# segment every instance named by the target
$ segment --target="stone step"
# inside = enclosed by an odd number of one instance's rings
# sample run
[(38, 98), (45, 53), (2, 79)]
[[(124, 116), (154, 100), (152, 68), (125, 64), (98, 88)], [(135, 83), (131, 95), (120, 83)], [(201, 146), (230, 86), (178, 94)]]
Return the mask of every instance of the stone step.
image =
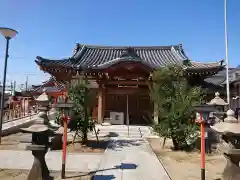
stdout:
[[(102, 127), (96, 126), (96, 129), (100, 129), (98, 130), (102, 131), (106, 132), (105, 131), (111, 132), (115, 131), (113, 132), (123, 132), (128, 131), (128, 130), (127, 126), (126, 128), (119, 128), (115, 127), (115, 128)], [(138, 132), (137, 131), (139, 132), (139, 130), (142, 132), (151, 132), (153, 131), (149, 128), (143, 128), (139, 127), (141, 128), (129, 128), (129, 131), (134, 131)]]
[[(129, 132), (129, 135), (128, 132), (104, 132), (104, 133), (100, 131), (98, 135), (100, 137), (108, 136), (113, 137), (129, 137), (127, 136), (134, 137), (141, 137), (150, 136), (153, 134), (149, 133), (144, 133), (140, 134), (139, 132)], [(93, 136), (96, 136), (94, 135), (96, 134), (92, 133)]]
[(106, 133), (110, 132), (121, 133), (126, 133), (130, 132), (135, 133), (141, 133), (139, 132), (146, 133), (152, 133), (152, 131), (142, 130), (128, 130), (130, 131), (126, 130), (116, 130), (118, 129), (114, 130), (107, 130), (97, 129), (95, 130), (100, 132), (98, 133)]

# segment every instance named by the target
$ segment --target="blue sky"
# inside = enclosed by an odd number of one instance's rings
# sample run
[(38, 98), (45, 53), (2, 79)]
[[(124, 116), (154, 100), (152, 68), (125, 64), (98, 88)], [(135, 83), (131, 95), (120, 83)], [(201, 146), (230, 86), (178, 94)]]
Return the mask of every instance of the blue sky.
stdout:
[[(1, 0), (0, 5), (0, 26), (10, 27), (19, 31), (19, 33), (10, 43), (10, 56), (8, 66), (8, 81), (16, 80), (18, 84), (23, 83), (28, 74), (30, 84), (36, 84), (47, 78), (47, 75), (41, 72), (34, 61), (36, 56), (58, 59), (70, 56), (74, 47), (76, 42), (84, 44), (113, 45), (169, 45), (182, 43), (184, 49), (189, 57), (193, 60), (205, 62), (217, 61), (225, 58), (224, 29), (224, 15), (223, 0), (120, 0), (73, 0), (69, 1), (61, 0)], [(240, 5), (240, 0), (228, 0), (228, 19), (229, 41), (229, 58), (231, 66), (236, 66), (240, 63), (238, 59), (239, 55), (240, 33), (240, 13), (239, 9)], [(5, 43), (4, 38), (0, 37), (0, 73), (1, 82), (5, 47)]]

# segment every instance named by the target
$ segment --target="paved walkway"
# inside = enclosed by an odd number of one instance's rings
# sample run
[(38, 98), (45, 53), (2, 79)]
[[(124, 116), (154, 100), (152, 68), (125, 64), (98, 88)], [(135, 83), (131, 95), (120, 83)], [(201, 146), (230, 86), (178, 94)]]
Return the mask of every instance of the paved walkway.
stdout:
[(147, 141), (143, 139), (129, 139), (113, 138), (111, 142), (102, 159), (94, 180), (153, 180), (170, 180), (166, 172), (161, 164)]
[[(27, 170), (31, 169), (31, 168), (33, 161), (33, 157), (30, 151), (24, 151), (4, 150), (0, 150), (0, 169), (20, 169)], [(67, 155), (66, 170), (66, 171), (73, 172), (85, 172), (96, 171), (98, 168), (101, 158), (102, 154), (90, 154), (70, 153)], [(46, 161), (49, 169), (51, 170), (60, 171), (61, 169), (61, 164), (62, 156), (61, 152), (48, 152), (46, 156)]]

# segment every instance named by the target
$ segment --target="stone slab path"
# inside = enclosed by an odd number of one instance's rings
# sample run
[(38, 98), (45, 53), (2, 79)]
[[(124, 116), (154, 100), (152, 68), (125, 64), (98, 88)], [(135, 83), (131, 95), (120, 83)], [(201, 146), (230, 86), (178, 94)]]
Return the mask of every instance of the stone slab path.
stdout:
[(143, 139), (138, 139), (128, 138), (130, 139), (116, 137), (118, 138), (112, 138), (108, 148), (103, 156), (94, 180), (112, 180), (110, 179), (117, 180), (170, 180), (170, 178), (154, 153), (152, 149), (147, 141)]
[[(31, 169), (31, 168), (33, 161), (33, 157), (30, 151), (24, 151), (4, 150), (0, 150), (0, 169), (20, 169), (27, 170)], [(95, 171), (98, 169), (102, 154), (88, 154), (72, 153), (67, 154), (66, 171), (73, 172), (86, 172)], [(62, 156), (61, 152), (48, 152), (46, 156), (46, 160), (49, 170), (58, 171), (62, 170), (61, 169), (61, 164)]]

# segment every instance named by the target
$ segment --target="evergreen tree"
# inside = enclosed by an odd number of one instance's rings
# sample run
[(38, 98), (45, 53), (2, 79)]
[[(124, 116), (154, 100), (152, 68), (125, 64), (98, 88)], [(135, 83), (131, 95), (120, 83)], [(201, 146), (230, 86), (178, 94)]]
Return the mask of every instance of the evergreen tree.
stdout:
[(77, 136), (80, 132), (80, 137), (82, 138), (82, 142), (85, 143), (88, 139), (88, 132), (92, 130), (94, 125), (94, 124), (91, 117), (91, 110), (93, 105), (93, 101), (96, 97), (95, 93), (89, 88), (87, 80), (81, 80), (79, 83), (69, 89), (69, 96), (70, 98), (73, 102), (73, 120), (76, 121), (76, 134)]
[(152, 73), (151, 77), (153, 82), (150, 87), (150, 95), (152, 100), (157, 107), (159, 118), (159, 122), (154, 127), (155, 131), (162, 137), (167, 138), (171, 138), (174, 146), (176, 150), (188, 148), (191, 140), (192, 141), (196, 140), (197, 136), (197, 131), (198, 127), (195, 123), (195, 114), (194, 105), (201, 103), (202, 93), (200, 87), (191, 87), (189, 86), (185, 77), (185, 72), (183, 68), (178, 66), (172, 66), (159, 69)]

